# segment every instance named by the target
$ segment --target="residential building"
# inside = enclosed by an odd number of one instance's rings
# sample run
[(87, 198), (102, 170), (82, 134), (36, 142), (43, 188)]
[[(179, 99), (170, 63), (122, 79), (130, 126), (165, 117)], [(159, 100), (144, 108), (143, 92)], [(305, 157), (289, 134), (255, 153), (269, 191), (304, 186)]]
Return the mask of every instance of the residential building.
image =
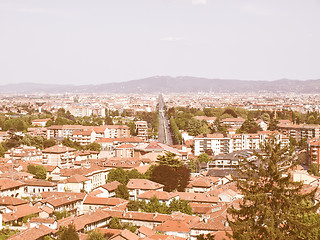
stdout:
[(145, 141), (148, 139), (148, 125), (146, 121), (136, 121), (135, 124), (135, 129), (137, 136), (138, 137), (139, 137)]
[(56, 145), (42, 150), (43, 156), (43, 164), (51, 165), (53, 166), (57, 166), (61, 168), (71, 167), (73, 163), (75, 160), (75, 153), (76, 149), (75, 149), (61, 145)]

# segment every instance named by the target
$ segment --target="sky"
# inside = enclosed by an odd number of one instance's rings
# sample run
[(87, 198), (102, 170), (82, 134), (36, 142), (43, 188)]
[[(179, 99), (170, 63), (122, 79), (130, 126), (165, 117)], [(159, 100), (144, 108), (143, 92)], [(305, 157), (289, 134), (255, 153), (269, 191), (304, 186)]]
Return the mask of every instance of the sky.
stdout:
[(125, 81), (160, 75), (173, 76), (189, 76), (226, 79), (257, 80), (298, 79), (303, 80), (320, 78), (320, 0), (0, 0), (0, 84), (27, 82), (67, 84), (96, 84)]

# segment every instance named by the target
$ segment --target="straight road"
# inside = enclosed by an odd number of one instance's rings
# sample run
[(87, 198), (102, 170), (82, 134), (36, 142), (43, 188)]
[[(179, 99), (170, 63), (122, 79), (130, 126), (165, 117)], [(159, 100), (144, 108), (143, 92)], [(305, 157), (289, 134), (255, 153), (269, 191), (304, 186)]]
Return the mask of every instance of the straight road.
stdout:
[(163, 96), (160, 94), (158, 98), (159, 104), (159, 127), (158, 138), (159, 142), (169, 145), (171, 145), (173, 144), (171, 132), (169, 124), (169, 120), (167, 119), (164, 107), (164, 103)]

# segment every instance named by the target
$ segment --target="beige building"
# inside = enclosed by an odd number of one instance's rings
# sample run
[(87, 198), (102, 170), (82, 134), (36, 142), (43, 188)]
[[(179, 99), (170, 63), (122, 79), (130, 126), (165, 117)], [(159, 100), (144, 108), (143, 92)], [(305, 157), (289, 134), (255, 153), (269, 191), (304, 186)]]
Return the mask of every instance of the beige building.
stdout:
[(57, 187), (58, 185), (58, 192), (72, 192), (76, 193), (85, 192), (91, 192), (92, 188), (91, 179), (81, 175), (75, 175), (73, 176), (68, 178), (64, 180), (59, 181)]
[(73, 166), (72, 165), (75, 159), (75, 153), (76, 149), (60, 145), (56, 145), (51, 147), (50, 147), (42, 151), (43, 155), (43, 164), (58, 166), (62, 168)]

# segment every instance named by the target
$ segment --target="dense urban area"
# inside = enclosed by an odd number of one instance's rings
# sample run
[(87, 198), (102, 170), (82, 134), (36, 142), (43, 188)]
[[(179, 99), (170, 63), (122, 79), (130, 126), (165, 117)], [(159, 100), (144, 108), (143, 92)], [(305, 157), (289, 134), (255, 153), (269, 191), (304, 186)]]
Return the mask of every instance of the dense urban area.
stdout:
[(23, 240), (32, 239), (133, 240), (290, 239), (320, 239), (320, 216), (318, 212), (320, 201), (320, 175), (319, 171), (320, 153), (320, 95), (305, 94), (239, 93), (155, 94), (67, 94), (2, 94), (0, 98), (0, 239)]

